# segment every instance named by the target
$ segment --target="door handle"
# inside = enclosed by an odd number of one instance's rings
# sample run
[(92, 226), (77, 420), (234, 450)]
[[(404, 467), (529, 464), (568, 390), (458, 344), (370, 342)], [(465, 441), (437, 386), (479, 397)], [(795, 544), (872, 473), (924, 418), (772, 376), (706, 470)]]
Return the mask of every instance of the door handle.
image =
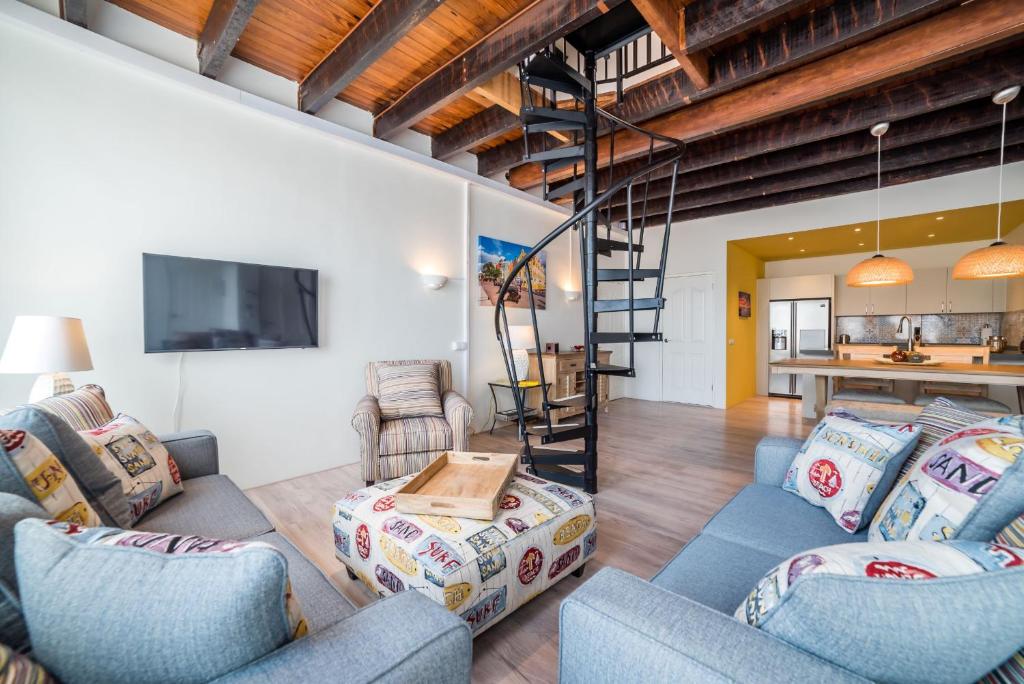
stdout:
[(952, 300), (950, 299), (948, 303), (948, 313), (952, 313)]
[(671, 341), (670, 340), (666, 338), (663, 338), (663, 343), (667, 343)]

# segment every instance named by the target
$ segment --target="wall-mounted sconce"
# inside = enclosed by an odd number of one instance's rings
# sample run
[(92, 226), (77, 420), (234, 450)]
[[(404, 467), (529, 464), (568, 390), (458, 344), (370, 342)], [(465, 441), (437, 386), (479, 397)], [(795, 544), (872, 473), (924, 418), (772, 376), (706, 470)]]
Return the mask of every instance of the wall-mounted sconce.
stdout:
[(447, 283), (448, 279), (445, 275), (429, 274), (421, 274), (421, 281), (426, 289), (433, 290), (438, 290), (443, 288)]
[(567, 290), (564, 293), (567, 302), (574, 302), (579, 301), (581, 295), (581, 291)]

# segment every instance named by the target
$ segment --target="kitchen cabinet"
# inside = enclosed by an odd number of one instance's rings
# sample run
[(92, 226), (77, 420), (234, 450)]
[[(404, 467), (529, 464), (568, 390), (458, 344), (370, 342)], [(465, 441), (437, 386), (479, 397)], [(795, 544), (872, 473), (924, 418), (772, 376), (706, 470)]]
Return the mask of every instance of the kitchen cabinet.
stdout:
[(994, 310), (994, 293), (992, 280), (953, 280), (950, 268), (946, 291), (946, 306), (945, 313), (974, 313), (989, 312)]
[(836, 276), (836, 289), (837, 295), (836, 316), (891, 315), (901, 315), (906, 311), (907, 303), (907, 286), (859, 287), (848, 287), (845, 282), (845, 275)]
[(915, 269), (915, 279), (907, 288), (907, 314), (980, 313), (1005, 311), (1006, 301), (1006, 281), (980, 280), (953, 280), (951, 268), (931, 268), (929, 269)]
[[(585, 356), (583, 352), (567, 352), (549, 353), (545, 352), (540, 355), (545, 381), (551, 385), (548, 391), (548, 399), (555, 400), (578, 396), (585, 393)], [(598, 395), (598, 406), (606, 408), (609, 400), (608, 375), (599, 375), (597, 391)], [(552, 409), (550, 413), (553, 422), (585, 412), (581, 406)], [(528, 380), (540, 381), (540, 369), (538, 365), (538, 355), (531, 351)], [(543, 392), (535, 391), (527, 394), (527, 403), (529, 407), (542, 411)], [(598, 350), (598, 363), (609, 364), (611, 359), (611, 351)]]
[(931, 268), (929, 269), (914, 269), (914, 280), (907, 285), (907, 314), (925, 314), (944, 313), (946, 309), (946, 284), (948, 277), (948, 268)]

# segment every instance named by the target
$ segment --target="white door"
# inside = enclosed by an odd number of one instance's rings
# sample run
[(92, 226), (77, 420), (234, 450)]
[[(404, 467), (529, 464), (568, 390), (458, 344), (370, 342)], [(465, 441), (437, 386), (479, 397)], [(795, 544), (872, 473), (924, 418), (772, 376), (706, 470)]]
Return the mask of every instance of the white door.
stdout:
[(713, 311), (712, 279), (710, 274), (668, 277), (665, 286), (666, 307), (664, 313), (663, 337), (663, 400), (668, 401), (711, 406), (713, 402), (712, 392), (713, 364), (712, 345)]

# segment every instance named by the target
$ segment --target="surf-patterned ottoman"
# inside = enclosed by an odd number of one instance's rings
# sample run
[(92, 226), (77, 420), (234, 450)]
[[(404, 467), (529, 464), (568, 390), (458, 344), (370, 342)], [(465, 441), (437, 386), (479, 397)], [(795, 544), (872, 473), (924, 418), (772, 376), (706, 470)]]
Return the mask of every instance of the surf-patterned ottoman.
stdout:
[(469, 622), (476, 636), (569, 574), (582, 575), (583, 566), (596, 549), (596, 518), (593, 500), (582, 491), (518, 472), (511, 480), (501, 501), (499, 513), (493, 521), (438, 516), (397, 513), (391, 491), (413, 478), (407, 476), (355, 491), (335, 503), (333, 526), (336, 555), (346, 566), (351, 577), (362, 581), (374, 595), (384, 596), (411, 589), (422, 592)]

